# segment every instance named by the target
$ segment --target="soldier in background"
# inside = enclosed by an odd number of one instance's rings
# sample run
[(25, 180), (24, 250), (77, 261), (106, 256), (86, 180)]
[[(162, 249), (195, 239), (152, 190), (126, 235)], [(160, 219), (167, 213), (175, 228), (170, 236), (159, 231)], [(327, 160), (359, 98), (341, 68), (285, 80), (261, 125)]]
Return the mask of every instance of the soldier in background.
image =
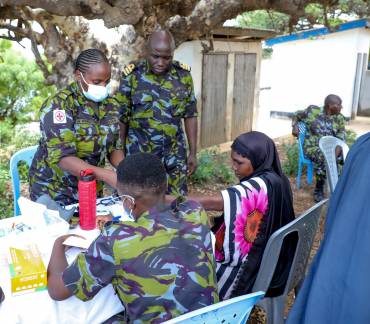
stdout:
[(110, 65), (104, 53), (97, 49), (88, 49), (80, 53), (75, 64), (75, 81), (52, 97), (48, 98), (40, 109), (40, 124), (41, 138), (29, 172), (30, 182), (30, 195), (32, 200), (36, 200), (45, 193), (54, 200), (64, 205), (72, 204), (78, 202), (77, 182), (80, 171), (88, 168), (93, 170), (97, 180), (97, 189), (98, 195), (102, 195), (103, 181), (114, 188), (116, 184), (116, 173), (112, 170), (104, 169), (106, 156), (114, 167), (123, 159), (123, 147), (119, 139), (118, 106), (116, 100), (109, 97), (109, 84), (111, 76)]
[[(189, 66), (173, 60), (175, 45), (172, 35), (167, 31), (156, 31), (149, 38), (147, 44), (147, 56), (145, 60), (129, 64), (123, 68), (123, 74), (118, 93), (117, 98), (121, 105), (120, 115), (121, 127), (121, 141), (126, 144), (126, 155), (141, 152), (149, 152), (159, 157), (164, 165), (166, 170), (168, 183), (168, 193), (174, 195), (183, 195), (187, 193), (186, 177), (195, 171), (197, 164), (196, 158), (197, 130), (197, 111), (192, 79)], [(182, 119), (184, 119), (185, 129), (189, 150), (188, 156), (185, 137), (182, 125)]]
[[(331, 93), (324, 99), (324, 107), (322, 108), (312, 105), (310, 105), (307, 109), (296, 112), (293, 118), (293, 134), (298, 135), (297, 124), (299, 122), (303, 122), (306, 126), (306, 132), (304, 144), (304, 150), (305, 156), (313, 162), (316, 178), (316, 186), (314, 192), (314, 201), (319, 202), (324, 198), (323, 193), (326, 175), (325, 159), (319, 147), (319, 141), (322, 136), (333, 136), (345, 141), (345, 117), (340, 113), (342, 108), (342, 101), (340, 97)], [(336, 152), (338, 157), (340, 156), (341, 152), (340, 148), (338, 147)]]

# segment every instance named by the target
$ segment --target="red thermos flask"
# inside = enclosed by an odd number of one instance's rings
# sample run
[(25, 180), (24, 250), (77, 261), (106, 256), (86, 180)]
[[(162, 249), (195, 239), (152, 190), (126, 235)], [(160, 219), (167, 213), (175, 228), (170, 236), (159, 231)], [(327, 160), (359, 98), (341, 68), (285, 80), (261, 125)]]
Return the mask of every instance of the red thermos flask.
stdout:
[(96, 179), (92, 169), (87, 169), (80, 172), (80, 175), (78, 183), (79, 209), (79, 221), (81, 229), (86, 230), (91, 230), (96, 228)]

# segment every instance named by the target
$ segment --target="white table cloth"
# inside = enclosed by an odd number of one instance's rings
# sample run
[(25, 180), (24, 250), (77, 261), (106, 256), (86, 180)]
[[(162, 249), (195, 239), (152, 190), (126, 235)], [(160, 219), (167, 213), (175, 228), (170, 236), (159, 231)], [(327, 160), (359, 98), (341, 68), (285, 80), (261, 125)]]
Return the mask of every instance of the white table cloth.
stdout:
[[(90, 301), (84, 302), (73, 296), (63, 301), (54, 301), (49, 296), (47, 290), (43, 291), (27, 293), (22, 295), (12, 296), (10, 289), (10, 273), (7, 258), (9, 243), (13, 239), (8, 236), (4, 236), (0, 238), (0, 283), (5, 295), (5, 300), (0, 306), (0, 323), (9, 324), (19, 324), (23, 323), (28, 324), (80, 324), (89, 324), (100, 323), (114, 315), (124, 310), (124, 308), (116, 295), (111, 285), (104, 288)], [(16, 240), (21, 241), (23, 240), (37, 244), (42, 256), (46, 268), (47, 267), (55, 238), (40, 231), (36, 233), (23, 234), (16, 237)], [(72, 248), (67, 253), (69, 262), (72, 261), (80, 250), (76, 248)], [(16, 218), (1, 220), (0, 223), (20, 219)]]

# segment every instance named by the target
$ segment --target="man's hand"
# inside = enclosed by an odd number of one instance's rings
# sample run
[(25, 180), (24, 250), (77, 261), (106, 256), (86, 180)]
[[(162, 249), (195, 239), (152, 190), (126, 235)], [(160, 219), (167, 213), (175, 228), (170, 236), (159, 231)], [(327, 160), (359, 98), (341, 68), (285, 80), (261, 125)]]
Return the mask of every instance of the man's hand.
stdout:
[(63, 300), (71, 296), (72, 292), (65, 286), (62, 277), (64, 271), (68, 266), (67, 260), (65, 254), (65, 247), (63, 243), (68, 237), (73, 236), (79, 236), (74, 234), (69, 234), (58, 237), (54, 244), (47, 270), (48, 280), (48, 291), (51, 298), (55, 300)]
[(337, 146), (335, 150), (336, 157), (339, 157), (342, 153), (342, 148), (339, 146)]
[(197, 159), (195, 154), (192, 154), (188, 156), (188, 160), (187, 164), (188, 170), (188, 176), (189, 176), (194, 173), (197, 167)]

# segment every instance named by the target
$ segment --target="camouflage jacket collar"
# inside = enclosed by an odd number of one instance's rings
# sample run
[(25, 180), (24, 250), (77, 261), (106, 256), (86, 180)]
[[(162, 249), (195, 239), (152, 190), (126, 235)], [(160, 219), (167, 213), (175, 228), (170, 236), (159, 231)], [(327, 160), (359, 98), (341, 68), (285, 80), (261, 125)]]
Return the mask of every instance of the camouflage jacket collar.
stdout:
[(73, 82), (69, 85), (67, 89), (71, 91), (75, 96), (80, 97), (82, 96), (85, 100), (86, 99), (81, 90), (79, 85), (75, 81)]

